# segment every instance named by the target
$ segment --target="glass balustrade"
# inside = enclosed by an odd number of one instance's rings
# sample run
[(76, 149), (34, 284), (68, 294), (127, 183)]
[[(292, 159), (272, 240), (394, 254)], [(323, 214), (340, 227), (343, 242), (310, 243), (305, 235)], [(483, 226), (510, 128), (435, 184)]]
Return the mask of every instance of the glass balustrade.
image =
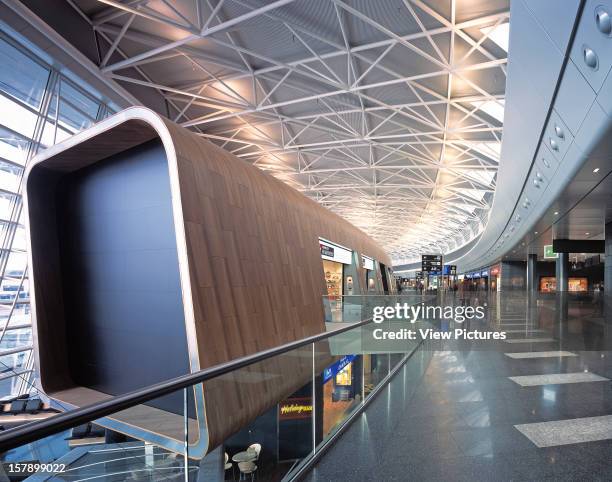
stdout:
[[(257, 361), (242, 367), (150, 400), (83, 421), (66, 429), (12, 448), (0, 455), (6, 472), (26, 474), (25, 480), (217, 480), (291, 480), (347, 423), (403, 364), (421, 358), (412, 354), (424, 350), (419, 341), (406, 340), (379, 350), (364, 348), (363, 337), (368, 336), (374, 323), (362, 322), (353, 327), (341, 323), (360, 321), (370, 317), (375, 306), (392, 306), (396, 303), (421, 303), (424, 296), (386, 296), (342, 297), (348, 319), (328, 323), (341, 331), (320, 335), (315, 341)], [(198, 392), (202, 392), (206, 413), (205, 421), (199, 416)]]

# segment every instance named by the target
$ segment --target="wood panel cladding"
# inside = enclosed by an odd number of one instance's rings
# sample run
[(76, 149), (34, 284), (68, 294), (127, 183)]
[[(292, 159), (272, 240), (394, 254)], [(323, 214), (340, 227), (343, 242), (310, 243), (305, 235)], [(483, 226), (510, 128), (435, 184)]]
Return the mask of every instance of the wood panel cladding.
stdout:
[[(391, 265), (385, 252), (362, 231), (287, 185), (199, 136), (143, 108), (130, 108), (48, 150), (33, 160), (27, 171), (26, 205), (28, 209), (27, 229), (33, 289), (33, 322), (36, 333), (36, 358), (44, 390), (63, 403), (80, 406), (79, 387), (71, 382), (63, 349), (66, 341), (58, 337), (65, 325), (64, 300), (71, 294), (62, 292), (56, 270), (58, 265), (57, 230), (52, 226), (57, 180), (62, 176), (157, 137), (161, 139), (167, 155), (176, 235), (186, 333), (188, 340), (191, 371), (195, 371), (325, 331), (323, 297), (326, 292), (319, 242), (319, 236)], [(192, 455), (203, 454), (311, 379), (313, 354), (307, 350), (281, 356), (206, 383), (201, 391), (195, 390), (197, 418), (202, 420), (202, 430)], [(146, 440), (157, 424), (137, 427), (125, 420), (119, 420), (112, 428)], [(321, 369), (333, 360), (327, 344), (318, 344), (317, 366)], [(161, 415), (156, 408), (155, 416), (138, 418), (152, 420)], [(359, 284), (366, 276), (359, 266)], [(95, 397), (88, 388), (87, 401)]]
[(177, 143), (177, 160), (190, 263), (196, 322), (222, 336), (221, 342), (210, 347), (205, 336), (199, 340), (201, 366), (205, 367), (324, 331), (322, 298), (326, 291), (318, 237), (326, 238), (389, 264), (386, 254), (363, 232), (287, 185), (211, 143), (182, 128), (172, 125), (168, 127)]

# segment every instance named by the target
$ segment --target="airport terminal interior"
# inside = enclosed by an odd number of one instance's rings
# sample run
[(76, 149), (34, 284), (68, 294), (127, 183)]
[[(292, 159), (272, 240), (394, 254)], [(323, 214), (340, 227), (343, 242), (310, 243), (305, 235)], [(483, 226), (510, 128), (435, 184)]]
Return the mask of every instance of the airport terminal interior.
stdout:
[(612, 0), (0, 0), (0, 481), (420, 481), (610, 481), (612, 475)]

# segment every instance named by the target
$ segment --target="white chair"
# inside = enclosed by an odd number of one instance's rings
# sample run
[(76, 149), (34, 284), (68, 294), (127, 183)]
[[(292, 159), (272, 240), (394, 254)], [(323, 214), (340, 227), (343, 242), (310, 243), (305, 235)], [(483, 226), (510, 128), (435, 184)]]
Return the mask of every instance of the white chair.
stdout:
[(238, 462), (238, 467), (240, 472), (240, 476), (241, 480), (247, 479), (246, 478), (246, 476), (250, 475), (252, 481), (254, 480), (254, 476), (255, 472), (257, 469), (257, 465), (253, 462)]
[(261, 453), (262, 448), (261, 444), (257, 443), (251, 445), (247, 448), (247, 452), (252, 453), (255, 455), (254, 461), (255, 459), (255, 461), (259, 459), (260, 451)]

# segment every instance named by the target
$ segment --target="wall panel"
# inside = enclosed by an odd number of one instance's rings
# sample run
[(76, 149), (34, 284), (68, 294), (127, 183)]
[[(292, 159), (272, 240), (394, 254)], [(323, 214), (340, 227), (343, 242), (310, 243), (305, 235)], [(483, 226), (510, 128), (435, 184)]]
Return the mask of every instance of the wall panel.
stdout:
[[(37, 342), (36, 354), (43, 388), (60, 402), (76, 406), (97, 396), (73, 381), (66, 371), (65, 354), (61, 352), (64, 340), (56, 340), (49, 333), (67, 325), (65, 307), (61, 300), (69, 296), (56, 281), (53, 267), (62, 257), (57, 249), (44, 250), (45, 242), (53, 248), (57, 243), (58, 229), (46, 220), (54, 211), (59, 198), (55, 180), (96, 163), (102, 165), (110, 157), (155, 138), (161, 139), (167, 159), (177, 251), (178, 255), (185, 328), (178, 336), (187, 336), (191, 372), (325, 331), (323, 299), (326, 290), (318, 237), (341, 244), (388, 265), (390, 261), (385, 252), (362, 231), (285, 184), (193, 133), (143, 108), (131, 108), (50, 149), (31, 163), (27, 178), (28, 235), (33, 276), (33, 303)], [(200, 430), (197, 445), (205, 452), (306, 383), (312, 372), (311, 356), (285, 356), (206, 383), (196, 397)], [(119, 417), (110, 423), (113, 428), (144, 439), (156, 431), (155, 422), (134, 431), (129, 419)], [(320, 354), (317, 363), (321, 368), (333, 360), (329, 351)], [(139, 419), (155, 420), (161, 415), (159, 411)], [(45, 306), (45, 299), (56, 300)], [(98, 393), (100, 400), (108, 394)]]

